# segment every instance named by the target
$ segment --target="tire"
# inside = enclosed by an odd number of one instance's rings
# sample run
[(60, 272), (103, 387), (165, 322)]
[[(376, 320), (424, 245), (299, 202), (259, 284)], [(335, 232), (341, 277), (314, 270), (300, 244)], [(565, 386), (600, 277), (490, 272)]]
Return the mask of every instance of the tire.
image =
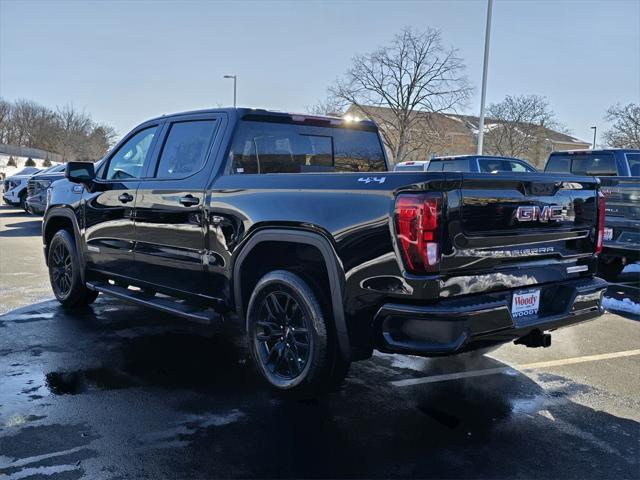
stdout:
[(601, 257), (598, 261), (598, 271), (599, 275), (607, 280), (615, 280), (622, 272), (624, 268), (624, 264), (620, 258), (615, 258), (609, 262), (605, 262)]
[(28, 211), (26, 205), (26, 200), (27, 194), (25, 190), (24, 192), (20, 193), (19, 198), (19, 207), (28, 213)]
[(81, 265), (74, 240), (71, 234), (65, 230), (60, 230), (53, 236), (48, 249), (48, 261), (50, 282), (56, 299), (66, 308), (84, 307), (94, 302), (99, 293), (87, 288), (82, 280)]
[(299, 398), (315, 397), (331, 390), (341, 382), (348, 372), (350, 362), (343, 360), (340, 354), (334, 332), (333, 325), (329, 324), (313, 289), (299, 276), (288, 271), (276, 270), (265, 275), (256, 285), (250, 299), (247, 312), (249, 348), (257, 368), (269, 385), (278, 390)]

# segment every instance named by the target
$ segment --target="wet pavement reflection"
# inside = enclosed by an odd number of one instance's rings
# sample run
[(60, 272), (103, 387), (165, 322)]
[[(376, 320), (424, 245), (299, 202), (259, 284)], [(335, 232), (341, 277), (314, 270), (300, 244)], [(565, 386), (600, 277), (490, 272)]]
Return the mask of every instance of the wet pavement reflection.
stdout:
[(0, 315), (0, 472), (20, 478), (35, 474), (53, 478), (138, 478), (287, 477), (502, 478), (511, 477), (574, 478), (635, 477), (638, 471), (639, 423), (627, 416), (615, 415), (593, 406), (599, 402), (622, 402), (620, 410), (637, 408), (638, 399), (622, 400), (599, 388), (558, 373), (542, 372), (524, 374), (514, 369), (506, 373), (399, 388), (389, 382), (400, 379), (506, 366), (492, 357), (466, 357), (456, 360), (377, 355), (370, 361), (355, 364), (343, 388), (323, 399), (303, 402), (288, 400), (270, 391), (261, 382), (250, 361), (242, 336), (223, 326), (212, 329), (186, 324), (178, 318), (100, 297), (94, 306), (78, 313), (67, 313), (51, 300)]

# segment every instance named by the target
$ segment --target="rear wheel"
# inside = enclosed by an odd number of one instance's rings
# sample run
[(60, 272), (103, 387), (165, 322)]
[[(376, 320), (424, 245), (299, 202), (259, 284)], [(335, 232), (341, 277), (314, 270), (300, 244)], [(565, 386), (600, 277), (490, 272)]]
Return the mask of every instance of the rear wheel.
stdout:
[(337, 344), (331, 325), (327, 323), (321, 307), (313, 290), (302, 278), (288, 271), (278, 270), (265, 275), (255, 287), (249, 303), (248, 312), (248, 334), (251, 352), (259, 371), (269, 384), (279, 390), (299, 396), (312, 396), (326, 392), (341, 382), (348, 372), (349, 362), (342, 359)]
[(622, 272), (624, 268), (624, 265), (621, 258), (615, 258), (609, 261), (602, 258), (598, 259), (598, 272), (600, 276), (608, 280), (615, 280)]
[(70, 233), (65, 230), (60, 230), (53, 236), (48, 249), (48, 261), (50, 281), (54, 294), (59, 302), (64, 306), (71, 308), (89, 305), (97, 298), (98, 293), (87, 288), (82, 280), (80, 260), (77, 253), (74, 240)]

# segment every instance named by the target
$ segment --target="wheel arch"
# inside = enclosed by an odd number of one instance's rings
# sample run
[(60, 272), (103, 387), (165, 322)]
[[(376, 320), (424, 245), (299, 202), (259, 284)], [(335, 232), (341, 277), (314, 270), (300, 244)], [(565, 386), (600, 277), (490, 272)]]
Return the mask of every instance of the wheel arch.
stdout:
[(80, 230), (77, 219), (73, 212), (65, 208), (56, 208), (48, 211), (43, 221), (42, 232), (44, 253), (45, 257), (45, 263), (48, 267), (48, 248), (53, 237), (57, 231), (64, 229), (73, 235), (75, 242), (76, 250), (81, 266), (81, 274), (84, 282), (84, 266), (85, 264), (80, 243)]
[(248, 302), (243, 302), (243, 264), (252, 252), (262, 244), (267, 243), (297, 244), (311, 247), (317, 250), (321, 256), (326, 270), (329, 289), (330, 305), (340, 352), (345, 359), (350, 358), (350, 346), (344, 311), (344, 288), (345, 282), (342, 267), (334, 248), (328, 240), (319, 234), (307, 231), (294, 229), (265, 229), (255, 233), (245, 242), (235, 259), (233, 267), (233, 296), (236, 313), (243, 322), (245, 330), (247, 329), (245, 310)]

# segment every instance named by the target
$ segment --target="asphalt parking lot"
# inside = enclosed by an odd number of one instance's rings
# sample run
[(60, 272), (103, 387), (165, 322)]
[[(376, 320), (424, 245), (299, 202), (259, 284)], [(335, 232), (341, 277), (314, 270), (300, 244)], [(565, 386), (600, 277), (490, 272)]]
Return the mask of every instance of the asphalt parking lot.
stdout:
[(136, 478), (291, 477), (512, 478), (638, 478), (640, 474), (640, 320), (632, 315), (607, 314), (597, 320), (554, 333), (552, 348), (535, 350), (509, 344), (481, 358), (427, 360), (414, 357), (382, 355), (354, 365), (342, 389), (320, 400), (303, 402), (285, 400), (263, 386), (249, 361), (242, 338), (222, 327), (211, 329), (189, 324), (178, 318), (101, 297), (92, 307), (77, 313), (64, 312), (52, 298), (41, 250), (39, 219), (2, 205), (0, 217), (0, 478)]

